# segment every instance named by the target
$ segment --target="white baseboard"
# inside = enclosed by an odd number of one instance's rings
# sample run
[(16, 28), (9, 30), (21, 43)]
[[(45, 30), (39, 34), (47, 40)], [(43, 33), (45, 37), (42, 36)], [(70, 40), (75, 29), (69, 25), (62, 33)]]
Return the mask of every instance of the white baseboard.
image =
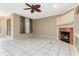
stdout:
[(33, 36), (43, 37), (47, 38), (51, 38), (56, 39), (58, 37), (54, 36), (46, 35), (41, 35), (29, 34), (22, 34), (22, 35), (15, 37), (8, 37), (7, 35), (7, 38), (12, 39), (21, 39)]
[(7, 35), (4, 37), (8, 39), (11, 40), (13, 39), (13, 37)]
[(52, 36), (42, 35), (23, 35), (25, 36), (21, 35), (23, 36), (12, 38), (15, 39), (21, 39), (34, 36), (43, 37), (47, 38), (56, 39), (56, 36)]
[(34, 35), (31, 34), (23, 34), (17, 37), (12, 38), (14, 39), (21, 39), (26, 38)]
[(56, 36), (52, 36), (46, 35), (33, 35), (36, 36), (42, 37), (51, 38), (56, 39)]

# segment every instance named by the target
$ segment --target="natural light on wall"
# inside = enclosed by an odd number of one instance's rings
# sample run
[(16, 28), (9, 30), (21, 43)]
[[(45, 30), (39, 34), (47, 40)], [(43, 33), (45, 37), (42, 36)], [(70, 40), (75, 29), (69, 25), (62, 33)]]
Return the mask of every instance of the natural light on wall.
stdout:
[(26, 33), (28, 33), (30, 32), (30, 28), (29, 19), (26, 18), (25, 21), (25, 27), (26, 31), (25, 29)]

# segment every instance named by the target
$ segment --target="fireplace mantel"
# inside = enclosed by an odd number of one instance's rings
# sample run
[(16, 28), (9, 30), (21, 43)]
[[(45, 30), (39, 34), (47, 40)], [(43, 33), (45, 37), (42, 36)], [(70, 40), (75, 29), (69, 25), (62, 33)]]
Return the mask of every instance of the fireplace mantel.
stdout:
[(73, 44), (73, 28), (59, 28), (59, 40), (60, 38), (61, 32), (69, 32), (70, 34), (70, 44), (74, 45)]

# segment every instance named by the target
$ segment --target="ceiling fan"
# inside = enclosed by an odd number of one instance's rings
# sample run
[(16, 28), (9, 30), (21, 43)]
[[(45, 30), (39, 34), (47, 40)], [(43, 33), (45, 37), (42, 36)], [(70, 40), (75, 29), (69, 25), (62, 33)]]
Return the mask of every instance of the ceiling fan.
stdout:
[(26, 5), (30, 8), (24, 8), (24, 10), (30, 10), (31, 8), (31, 13), (34, 13), (34, 11), (38, 12), (42, 12), (41, 11), (39, 8), (42, 6), (38, 5), (31, 5), (27, 3), (24, 4)]

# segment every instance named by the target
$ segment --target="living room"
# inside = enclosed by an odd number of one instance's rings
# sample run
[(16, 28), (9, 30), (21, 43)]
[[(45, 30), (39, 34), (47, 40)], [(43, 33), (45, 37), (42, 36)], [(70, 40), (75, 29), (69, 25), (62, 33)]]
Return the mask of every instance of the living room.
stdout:
[[(61, 3), (62, 4), (54, 3), (29, 3), (29, 4), (27, 3), (1, 3), (0, 6), (1, 7), (0, 10), (2, 10), (3, 11), (0, 18), (0, 48), (1, 50), (0, 55), (7, 56), (75, 56), (79, 55), (78, 52), (79, 54), (79, 36), (78, 38), (79, 33), (78, 28), (79, 28), (78, 23), (79, 22), (78, 18), (79, 8), (78, 4), (74, 3), (63, 3), (65, 4)], [(39, 7), (38, 7), (40, 11), (37, 11), (37, 9), (34, 9), (33, 4), (34, 6), (39, 5), (41, 6)], [(31, 9), (32, 7), (33, 9), (31, 10), (24, 10), (27, 8)], [(29, 8), (29, 5), (31, 6), (31, 8)]]

